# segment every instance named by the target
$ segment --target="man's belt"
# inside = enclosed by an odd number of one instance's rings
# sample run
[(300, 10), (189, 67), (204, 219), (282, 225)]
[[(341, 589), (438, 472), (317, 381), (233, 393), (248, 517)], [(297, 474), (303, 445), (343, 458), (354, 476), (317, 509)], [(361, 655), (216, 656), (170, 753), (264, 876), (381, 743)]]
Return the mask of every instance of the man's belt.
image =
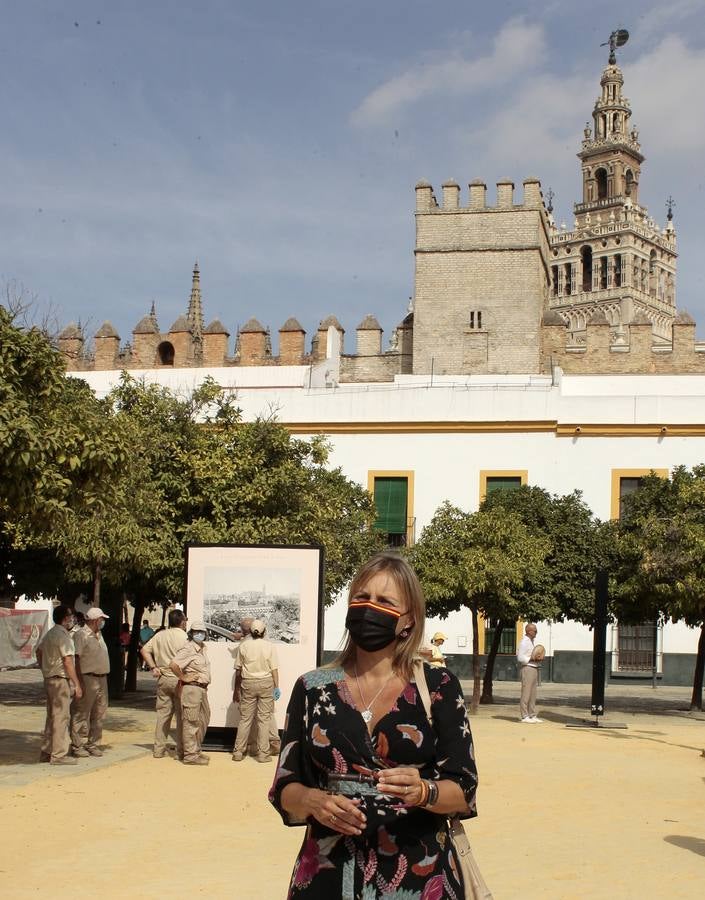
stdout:
[(101, 677), (105, 677), (108, 673), (83, 672), (82, 675), (87, 676), (96, 677), (100, 678)]
[(191, 687), (189, 686), (198, 687), (207, 690), (209, 686), (208, 683), (188, 682), (182, 682), (183, 687)]

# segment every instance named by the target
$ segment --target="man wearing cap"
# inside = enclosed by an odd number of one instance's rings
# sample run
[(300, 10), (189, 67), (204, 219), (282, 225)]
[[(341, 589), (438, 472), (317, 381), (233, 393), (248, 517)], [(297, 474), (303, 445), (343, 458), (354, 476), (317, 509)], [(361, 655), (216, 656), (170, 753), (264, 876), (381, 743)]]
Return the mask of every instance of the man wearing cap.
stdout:
[(103, 752), (99, 746), (102, 739), (102, 725), (108, 706), (107, 676), (110, 671), (108, 650), (101, 633), (108, 616), (98, 607), (92, 607), (85, 613), (85, 624), (74, 635), (76, 669), (82, 688), (82, 697), (74, 697), (71, 707), (71, 742), (73, 755), (77, 757), (102, 756)]
[(281, 693), (278, 686), (278, 662), (275, 646), (264, 638), (266, 627), (263, 621), (255, 619), (251, 624), (251, 641), (241, 641), (236, 662), (236, 674), (233, 701), (240, 704), (240, 718), (232, 758), (235, 762), (243, 760), (251, 730), (254, 723), (257, 744), (256, 761), (265, 763), (271, 760), (270, 726), (274, 713), (274, 701), (279, 699)]
[[(269, 746), (268, 750), (270, 755), (278, 756), (281, 748), (281, 744), (279, 734), (276, 716), (276, 712), (273, 705), (269, 725)], [(251, 628), (255, 619), (252, 617), (245, 617), (240, 622), (240, 627), (242, 634), (241, 641), (251, 641), (252, 637)], [(247, 750), (248, 754), (256, 757), (259, 753), (258, 746), (258, 737), (255, 729), (251, 729), (250, 734), (250, 739)], [(234, 667), (237, 672), (239, 665), (239, 657), (237, 653), (235, 657)]]
[(182, 726), (183, 763), (189, 765), (209, 765), (209, 758), (201, 752), (201, 747), (210, 719), (210, 709), (208, 701), (208, 687), (211, 680), (210, 665), (205, 644), (206, 628), (203, 622), (193, 622), (188, 632), (188, 641), (176, 654), (170, 664), (171, 671), (178, 677), (180, 684), (180, 691)]
[(168, 613), (168, 628), (154, 634), (141, 649), (141, 655), (157, 682), (155, 738), (153, 752), (153, 758), (167, 758), (167, 744), (172, 718), (176, 717), (176, 758), (183, 759), (181, 712), (181, 706), (177, 695), (178, 679), (170, 667), (171, 662), (178, 652), (187, 642), (186, 628), (188, 620), (182, 610), (174, 609)]
[(41, 747), (40, 762), (49, 762), (53, 765), (75, 765), (77, 761), (68, 755), (70, 746), (69, 727), (72, 688), (79, 700), (83, 692), (76, 671), (74, 660), (75, 648), (70, 632), (74, 624), (73, 610), (62, 603), (53, 610), (54, 627), (46, 633), (36, 648), (37, 661), (42, 670), (47, 698), (46, 705), (46, 720)]
[(436, 667), (444, 667), (446, 664), (445, 658), (440, 649), (447, 638), (442, 632), (436, 632), (431, 639), (431, 658), (429, 662), (430, 665)]

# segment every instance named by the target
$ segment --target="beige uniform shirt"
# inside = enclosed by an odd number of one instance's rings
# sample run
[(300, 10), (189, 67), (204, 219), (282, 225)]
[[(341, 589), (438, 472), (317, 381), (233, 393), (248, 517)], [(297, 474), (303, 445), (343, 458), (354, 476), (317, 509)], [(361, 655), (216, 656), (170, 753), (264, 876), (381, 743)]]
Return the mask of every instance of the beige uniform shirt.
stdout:
[(211, 679), (210, 664), (205, 645), (200, 645), (193, 641), (187, 641), (185, 645), (177, 652), (172, 661), (178, 665), (179, 667), (189, 679), (202, 684), (210, 684)]
[(55, 624), (45, 635), (38, 646), (41, 651), (41, 666), (44, 678), (57, 677), (69, 678), (62, 662), (64, 657), (75, 655), (74, 643), (70, 634), (63, 626)]
[(275, 645), (263, 638), (240, 642), (239, 651), (235, 666), (241, 670), (242, 678), (262, 678), (271, 675), (272, 671), (278, 668), (278, 660)]
[(187, 633), (180, 627), (171, 627), (156, 633), (143, 647), (152, 655), (157, 666), (165, 676), (175, 677), (169, 666), (177, 653), (187, 642)]
[(95, 633), (85, 624), (74, 636), (74, 640), (76, 655), (79, 659), (82, 674), (107, 675), (110, 671), (108, 650), (100, 631)]

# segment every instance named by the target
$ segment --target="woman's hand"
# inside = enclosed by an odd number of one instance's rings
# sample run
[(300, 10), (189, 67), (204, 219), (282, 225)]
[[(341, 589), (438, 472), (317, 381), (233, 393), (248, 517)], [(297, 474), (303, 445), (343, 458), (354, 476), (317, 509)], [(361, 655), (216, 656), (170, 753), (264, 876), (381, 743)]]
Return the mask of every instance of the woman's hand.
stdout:
[(330, 794), (318, 789), (309, 789), (304, 801), (309, 815), (316, 819), (319, 823), (332, 830), (345, 835), (360, 835), (366, 823), (366, 815), (358, 808), (360, 801), (337, 794)]
[(412, 767), (396, 767), (382, 770), (377, 773), (379, 789), (381, 793), (399, 797), (408, 806), (414, 806), (418, 804), (424, 795), (424, 789), (422, 785), (419, 770)]

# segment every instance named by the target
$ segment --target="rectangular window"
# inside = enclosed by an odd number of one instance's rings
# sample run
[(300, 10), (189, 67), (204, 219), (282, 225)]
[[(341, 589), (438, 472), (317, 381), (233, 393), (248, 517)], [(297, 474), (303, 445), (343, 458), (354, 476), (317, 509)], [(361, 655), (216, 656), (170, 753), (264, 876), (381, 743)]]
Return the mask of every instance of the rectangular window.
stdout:
[(614, 281), (615, 287), (622, 287), (622, 258), (621, 254), (617, 254), (614, 258)]
[(479, 501), (481, 505), (488, 493), (498, 490), (515, 489), (528, 483), (528, 474), (527, 470), (480, 470)]
[(486, 480), (486, 495), (497, 490), (509, 490), (518, 488), (522, 486), (522, 477), (518, 475), (505, 476), (499, 475), (497, 476), (488, 476)]
[(470, 329), (474, 329), (475, 325), (475, 315), (474, 311), (470, 311), (470, 319), (469, 323)]
[(619, 518), (621, 519), (624, 514), (624, 503), (626, 498), (637, 491), (641, 485), (642, 481), (642, 477), (620, 477), (619, 484)]
[(652, 621), (634, 625), (627, 625), (619, 624), (617, 628), (618, 658), (618, 672), (651, 673), (657, 663), (657, 649), (658, 627), (657, 623)]
[(377, 519), (373, 528), (385, 533), (389, 546), (404, 546), (408, 543), (409, 535), (409, 486), (407, 477), (389, 476), (374, 477), (374, 499), (377, 512)]
[[(498, 654), (515, 655), (517, 647), (517, 629), (515, 625), (511, 625), (503, 628), (500, 640), (500, 645), (498, 650)], [(495, 630), (488, 621), (485, 621), (484, 652), (488, 654), (494, 638)]]

